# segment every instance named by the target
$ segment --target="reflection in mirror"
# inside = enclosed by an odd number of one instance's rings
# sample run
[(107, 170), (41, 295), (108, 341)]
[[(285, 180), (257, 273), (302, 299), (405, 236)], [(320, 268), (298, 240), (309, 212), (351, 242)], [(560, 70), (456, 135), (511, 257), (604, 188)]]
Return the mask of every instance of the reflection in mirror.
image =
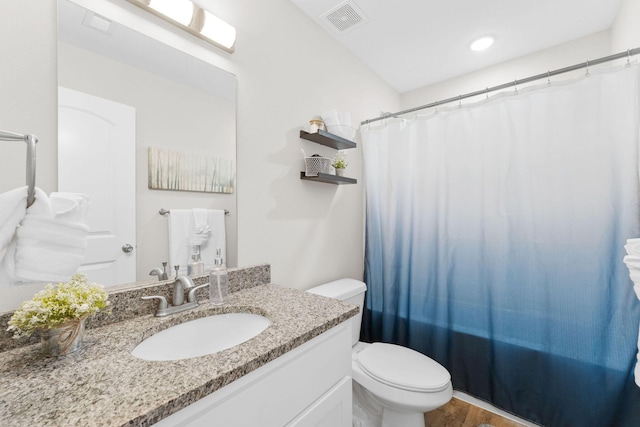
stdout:
[[(230, 212), (225, 217), (227, 266), (237, 266), (236, 194), (154, 190), (148, 188), (148, 147), (154, 147), (236, 161), (235, 131), (235, 76), (212, 65), (119, 24), (112, 19), (106, 19), (87, 10), (68, 0), (58, 0), (58, 74), (59, 98), (58, 191), (84, 192), (92, 199), (89, 214), (94, 241), (108, 242), (101, 247), (91, 242), (86, 253), (92, 264), (83, 267), (90, 280), (107, 286), (138, 281), (158, 280), (148, 273), (168, 260), (168, 217), (159, 214), (160, 209), (224, 209)], [(114, 128), (105, 127), (100, 114), (93, 114), (94, 104), (115, 111), (115, 117), (126, 116), (122, 124)], [(2, 294), (0, 312), (17, 308), (21, 300), (9, 302)], [(119, 259), (130, 265), (118, 269), (107, 266)], [(125, 234), (111, 237), (109, 227)], [(101, 259), (95, 257), (97, 251), (102, 251)], [(56, 159), (37, 159), (54, 163)]]

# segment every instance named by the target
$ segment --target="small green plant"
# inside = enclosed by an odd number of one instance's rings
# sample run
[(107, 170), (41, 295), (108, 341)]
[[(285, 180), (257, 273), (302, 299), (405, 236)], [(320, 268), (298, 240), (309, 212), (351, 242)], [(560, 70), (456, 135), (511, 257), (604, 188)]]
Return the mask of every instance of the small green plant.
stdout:
[(50, 329), (55, 328), (68, 321), (80, 319), (109, 309), (110, 304), (107, 293), (102, 286), (94, 283), (89, 284), (85, 275), (81, 273), (76, 273), (69, 282), (62, 282), (55, 285), (51, 284), (46, 285), (45, 289), (37, 293), (31, 300), (23, 302), (19, 309), (15, 311), (8, 323), (9, 325), (7, 331), (14, 332), (14, 338), (19, 338), (23, 336), (30, 336), (36, 329)]
[(348, 158), (345, 152), (341, 151), (338, 151), (332, 162), (332, 166), (337, 169), (343, 169), (347, 167), (349, 163)]

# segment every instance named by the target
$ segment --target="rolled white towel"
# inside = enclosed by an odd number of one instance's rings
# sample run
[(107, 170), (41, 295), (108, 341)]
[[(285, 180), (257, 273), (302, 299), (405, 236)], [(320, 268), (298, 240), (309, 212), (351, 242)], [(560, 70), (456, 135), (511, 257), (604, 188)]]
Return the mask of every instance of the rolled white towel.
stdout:
[(635, 238), (633, 239), (628, 239), (625, 246), (624, 246), (627, 253), (628, 254), (632, 256), (640, 257), (640, 238)]
[(26, 213), (27, 193), (27, 187), (25, 186), (0, 194), (0, 251), (4, 250), (15, 234), (16, 228)]
[(86, 195), (77, 193), (52, 192), (49, 197), (51, 209), (57, 220), (66, 221), (73, 223), (86, 223), (86, 217), (89, 205), (89, 199)]
[(77, 220), (85, 217), (88, 204), (88, 198), (82, 195), (57, 193), (52, 204), (43, 193), (36, 197), (36, 202), (30, 207), (16, 232), (15, 237), (9, 245), (3, 261), (3, 265), (13, 284), (38, 281), (49, 282), (68, 281), (78, 269), (84, 259), (84, 254), (87, 243), (86, 238), (90, 228), (83, 222)]

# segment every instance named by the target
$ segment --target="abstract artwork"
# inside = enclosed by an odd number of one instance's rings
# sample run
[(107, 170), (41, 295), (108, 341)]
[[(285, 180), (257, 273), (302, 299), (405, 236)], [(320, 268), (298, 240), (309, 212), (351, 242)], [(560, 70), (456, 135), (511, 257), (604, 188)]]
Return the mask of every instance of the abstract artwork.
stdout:
[(155, 147), (148, 147), (148, 188), (154, 189), (218, 193), (233, 194), (235, 183), (235, 164), (234, 160), (227, 159), (204, 155), (202, 153), (184, 152)]

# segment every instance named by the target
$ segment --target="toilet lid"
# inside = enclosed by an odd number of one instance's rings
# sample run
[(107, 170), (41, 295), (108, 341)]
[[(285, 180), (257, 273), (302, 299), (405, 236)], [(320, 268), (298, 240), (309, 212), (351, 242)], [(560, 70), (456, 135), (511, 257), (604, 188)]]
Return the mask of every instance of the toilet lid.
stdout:
[(380, 382), (395, 387), (411, 391), (424, 392), (435, 392), (446, 388), (451, 379), (449, 372), (442, 366), (428, 357), (416, 351), (397, 345), (381, 343), (373, 343), (358, 353), (357, 362), (363, 371)]

